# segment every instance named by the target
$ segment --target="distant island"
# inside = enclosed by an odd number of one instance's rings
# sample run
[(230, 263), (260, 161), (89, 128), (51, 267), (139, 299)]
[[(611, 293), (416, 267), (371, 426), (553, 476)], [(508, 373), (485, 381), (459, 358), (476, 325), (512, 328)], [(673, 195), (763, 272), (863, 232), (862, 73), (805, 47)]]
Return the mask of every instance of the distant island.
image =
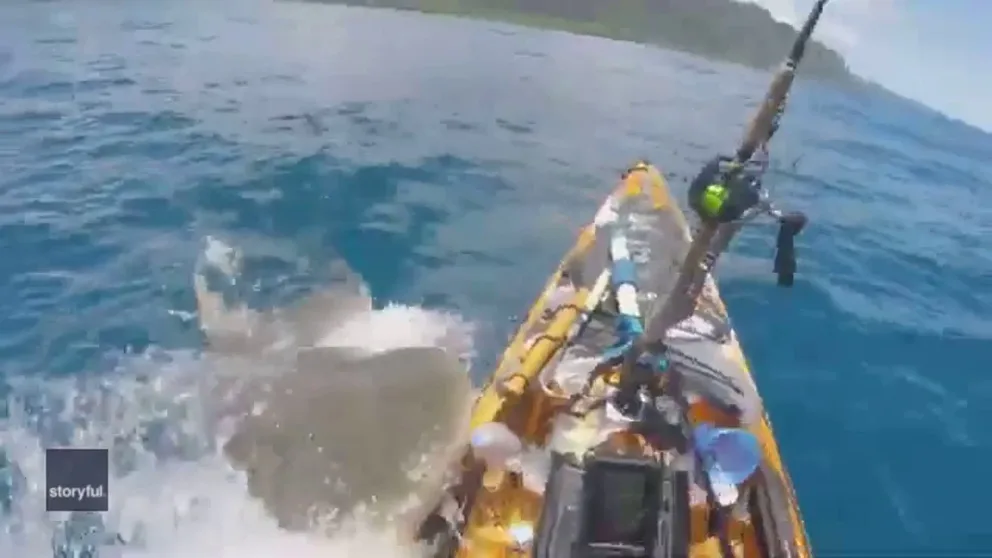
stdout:
[[(795, 38), (796, 30), (788, 24), (775, 21), (767, 10), (754, 4), (727, 0), (310, 0), (327, 3), (390, 8), (475, 17), (651, 44), (761, 69), (769, 69), (780, 63)], [(861, 83), (860, 79), (852, 74), (841, 55), (814, 39), (809, 45), (800, 70), (804, 75), (849, 84)]]

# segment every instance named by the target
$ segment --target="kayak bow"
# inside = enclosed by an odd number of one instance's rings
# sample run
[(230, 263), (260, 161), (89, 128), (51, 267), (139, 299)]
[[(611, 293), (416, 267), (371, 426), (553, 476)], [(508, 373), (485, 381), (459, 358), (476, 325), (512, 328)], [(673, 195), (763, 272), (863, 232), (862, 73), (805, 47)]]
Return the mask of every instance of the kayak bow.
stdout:
[[(436, 542), (435, 556), (469, 558), (603, 556), (725, 558), (728, 551), (740, 558), (808, 558), (809, 549), (799, 509), (756, 387), (714, 282), (708, 279), (694, 314), (668, 334), (669, 355), (680, 371), (686, 420), (675, 420), (679, 428), (668, 428), (655, 412), (649, 419), (630, 421), (613, 413), (608, 403), (618, 390), (621, 368), (618, 363), (598, 371), (602, 361), (613, 361), (628, 334), (636, 334), (636, 313), (673, 289), (676, 267), (691, 241), (687, 221), (671, 198), (664, 178), (653, 166), (641, 162), (630, 169), (557, 268), (506, 349), (495, 372), (476, 401), (470, 421), (472, 433), (463, 458), (454, 465), (452, 485), (439, 495), (426, 519), (415, 519), (418, 540)], [(665, 408), (671, 401), (657, 395), (654, 408)], [(696, 449), (705, 456), (694, 460)]]

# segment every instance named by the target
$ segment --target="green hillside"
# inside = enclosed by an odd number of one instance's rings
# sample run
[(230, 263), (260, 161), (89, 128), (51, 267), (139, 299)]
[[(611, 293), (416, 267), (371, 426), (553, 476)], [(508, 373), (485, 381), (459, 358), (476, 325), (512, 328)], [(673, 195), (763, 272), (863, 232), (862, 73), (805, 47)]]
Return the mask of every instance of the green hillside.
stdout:
[[(781, 61), (794, 39), (796, 31), (789, 25), (774, 21), (766, 10), (753, 4), (737, 2), (733, 0), (345, 0), (315, 0), (332, 3), (376, 7), (385, 7), (479, 17), (533, 26), (654, 44), (703, 56), (763, 69), (772, 68)], [(802, 67), (803, 74), (849, 83), (853, 78), (843, 58), (835, 51), (814, 40), (809, 46)]]

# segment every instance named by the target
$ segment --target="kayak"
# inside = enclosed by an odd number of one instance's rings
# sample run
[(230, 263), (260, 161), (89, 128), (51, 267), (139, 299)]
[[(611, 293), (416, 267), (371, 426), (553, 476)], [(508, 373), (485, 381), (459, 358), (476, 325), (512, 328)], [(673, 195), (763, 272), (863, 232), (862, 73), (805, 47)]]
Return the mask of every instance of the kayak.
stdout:
[(415, 540), (433, 544), (434, 556), (468, 558), (528, 556), (535, 558), (808, 558), (811, 551), (798, 503), (758, 390), (710, 271), (742, 226), (763, 215), (778, 221), (774, 269), (779, 287), (792, 288), (797, 268), (795, 239), (808, 221), (803, 212), (779, 210), (762, 184), (768, 165), (768, 145), (777, 130), (804, 50), (828, 0), (816, 0), (733, 156), (716, 155), (689, 184), (689, 205), (699, 220), (693, 234), (660, 172), (644, 160), (630, 167), (564, 257), (522, 322), (473, 406), (465, 450), (437, 499), (416, 508)]
[[(708, 448), (711, 459), (703, 459), (661, 435), (646, 435), (608, 403), (619, 382), (620, 365), (609, 357), (623, 339), (623, 316), (645, 316), (656, 310), (673, 288), (692, 236), (687, 220), (671, 196), (661, 172), (644, 161), (629, 168), (551, 276), (507, 346), (495, 370), (475, 401), (470, 421), (471, 437), (446, 489), (426, 509), (433, 509), (419, 525), (417, 539), (434, 542), (435, 556), (482, 557), (650, 556), (735, 557), (805, 557), (811, 554), (797, 500), (753, 378), (713, 278), (708, 276), (694, 313), (669, 331), (665, 341), (672, 357), (682, 362), (687, 421), (691, 423), (694, 446)], [(636, 284), (634, 296), (624, 286)]]

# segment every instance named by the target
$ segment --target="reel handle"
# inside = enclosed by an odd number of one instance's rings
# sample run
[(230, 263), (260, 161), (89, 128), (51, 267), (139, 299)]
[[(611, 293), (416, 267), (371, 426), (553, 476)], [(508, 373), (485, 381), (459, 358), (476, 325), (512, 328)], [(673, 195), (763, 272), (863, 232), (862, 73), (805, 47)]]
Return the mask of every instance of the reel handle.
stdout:
[(777, 275), (777, 285), (784, 287), (791, 287), (794, 283), (794, 276), (797, 269), (795, 246), (795, 238), (802, 230), (808, 221), (806, 215), (801, 212), (791, 212), (781, 214), (778, 219), (780, 224), (776, 244), (776, 251), (774, 261), (774, 271)]

